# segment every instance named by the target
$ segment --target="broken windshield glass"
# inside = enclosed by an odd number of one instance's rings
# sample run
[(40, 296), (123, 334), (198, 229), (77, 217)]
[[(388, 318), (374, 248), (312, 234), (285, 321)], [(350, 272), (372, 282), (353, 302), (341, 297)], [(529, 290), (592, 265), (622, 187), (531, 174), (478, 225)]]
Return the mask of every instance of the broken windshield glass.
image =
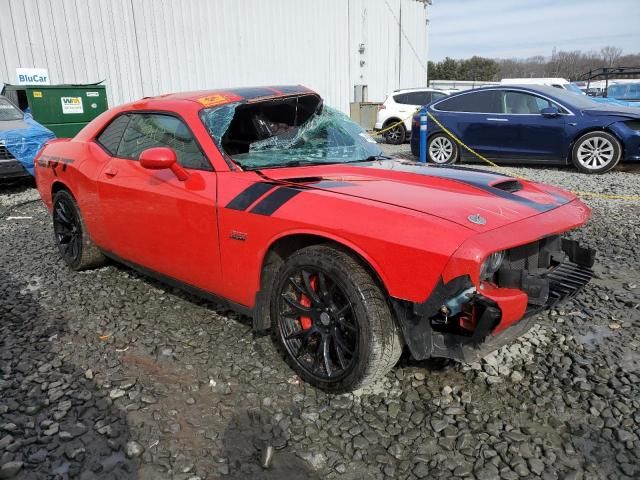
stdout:
[(201, 118), (217, 145), (239, 165), (245, 169), (259, 169), (298, 165), (355, 162), (383, 154), (380, 147), (364, 130), (339, 111), (323, 106), (318, 96), (307, 95), (246, 105), (235, 104), (204, 110)]

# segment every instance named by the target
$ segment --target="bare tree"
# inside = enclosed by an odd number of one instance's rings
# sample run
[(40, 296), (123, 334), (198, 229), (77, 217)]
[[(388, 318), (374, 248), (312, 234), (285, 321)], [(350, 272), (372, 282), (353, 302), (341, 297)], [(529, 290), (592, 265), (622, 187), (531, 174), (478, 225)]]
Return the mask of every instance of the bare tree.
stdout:
[(614, 46), (606, 46), (601, 49), (600, 53), (606, 65), (605, 66), (611, 67), (618, 62), (622, 54), (622, 49)]

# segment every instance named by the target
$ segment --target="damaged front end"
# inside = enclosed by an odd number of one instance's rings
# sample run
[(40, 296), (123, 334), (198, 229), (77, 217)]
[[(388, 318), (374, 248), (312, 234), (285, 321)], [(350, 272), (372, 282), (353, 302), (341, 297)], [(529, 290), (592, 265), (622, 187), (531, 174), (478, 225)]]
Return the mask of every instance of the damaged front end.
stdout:
[(407, 344), (414, 358), (419, 360), (431, 357), (442, 357), (468, 362), (473, 361), (510, 342), (527, 331), (532, 326), (535, 314), (545, 309), (553, 308), (576, 295), (593, 277), (594, 250), (582, 247), (575, 241), (557, 236), (553, 236), (500, 252), (499, 261), (488, 268), (483, 268), (478, 288), (468, 275), (459, 276), (445, 283), (442, 278), (425, 303), (416, 303), (394, 300), (393, 305)]

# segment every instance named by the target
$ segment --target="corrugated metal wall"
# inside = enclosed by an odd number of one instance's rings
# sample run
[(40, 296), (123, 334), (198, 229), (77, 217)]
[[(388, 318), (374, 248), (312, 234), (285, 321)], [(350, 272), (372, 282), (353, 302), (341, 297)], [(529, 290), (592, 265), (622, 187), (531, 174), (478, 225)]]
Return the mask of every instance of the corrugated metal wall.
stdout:
[[(355, 84), (368, 84), (369, 100), (383, 100), (389, 91), (401, 87), (426, 85), (426, 73), (421, 65), (427, 61), (427, 8), (423, 2), (414, 0), (183, 0), (0, 0), (0, 82), (14, 83), (16, 67), (48, 67), (52, 83), (89, 83), (105, 79), (111, 106), (145, 96), (183, 90), (270, 84), (301, 83), (319, 91), (330, 104), (347, 112)], [(365, 52), (358, 52), (362, 42)]]

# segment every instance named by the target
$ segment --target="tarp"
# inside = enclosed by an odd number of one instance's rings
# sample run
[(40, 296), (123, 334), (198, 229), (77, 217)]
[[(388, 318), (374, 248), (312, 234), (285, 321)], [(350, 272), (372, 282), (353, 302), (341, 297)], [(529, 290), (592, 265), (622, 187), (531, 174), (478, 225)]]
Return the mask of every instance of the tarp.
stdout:
[(34, 175), (34, 161), (35, 157), (44, 144), (49, 140), (55, 138), (55, 134), (35, 121), (29, 114), (25, 114), (23, 119), (18, 123), (27, 124), (14, 129), (0, 130), (0, 140), (6, 148), (24, 167), (31, 175)]

